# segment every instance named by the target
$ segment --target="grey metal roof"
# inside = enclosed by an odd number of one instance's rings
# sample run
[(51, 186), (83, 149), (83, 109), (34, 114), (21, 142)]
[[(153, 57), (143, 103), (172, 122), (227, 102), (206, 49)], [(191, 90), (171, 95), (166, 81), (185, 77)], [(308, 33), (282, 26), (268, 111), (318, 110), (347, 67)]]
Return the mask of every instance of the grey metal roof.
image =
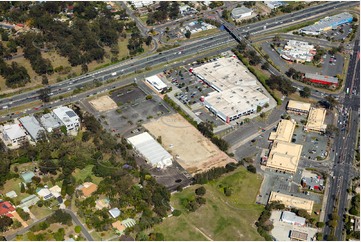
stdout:
[(252, 10), (246, 7), (242, 6), (243, 7), (234, 8), (232, 11), (232, 16), (236, 16), (247, 13), (252, 12)]
[(40, 132), (45, 132), (45, 129), (43, 128), (35, 117), (31, 115), (32, 116), (26, 116), (19, 119), (19, 120), (23, 126), (29, 134), (34, 141), (37, 141), (39, 133)]
[(49, 114), (44, 114), (40, 119), (40, 121), (44, 128), (51, 131), (53, 129), (60, 127), (62, 124), (54, 117), (51, 114), (47, 113)]
[(324, 29), (328, 27), (336, 27), (340, 21), (348, 19), (353, 17), (350, 13), (344, 12), (333, 16), (324, 18), (312, 25), (302, 28), (301, 31), (314, 32), (320, 32)]
[(285, 222), (290, 222), (297, 223), (301, 225), (302, 225), (306, 223), (306, 219), (302, 217), (296, 215), (295, 213), (287, 211), (283, 211), (281, 216), (281, 220)]

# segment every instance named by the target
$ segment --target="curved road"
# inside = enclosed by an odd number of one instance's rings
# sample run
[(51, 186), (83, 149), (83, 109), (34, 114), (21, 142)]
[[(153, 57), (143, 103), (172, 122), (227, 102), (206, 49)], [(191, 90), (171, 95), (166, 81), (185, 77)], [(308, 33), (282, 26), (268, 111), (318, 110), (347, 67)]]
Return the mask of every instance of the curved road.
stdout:
[[(81, 227), (82, 234), (83, 234), (85, 238), (89, 241), (94, 241), (94, 240), (86, 228), (80, 221), (73, 211), (72, 211), (68, 209), (63, 209), (63, 211), (69, 214), (72, 218), (73, 222), (77, 225)], [(15, 239), (17, 235), (20, 235), (25, 233), (29, 230), (34, 226), (39, 223), (44, 221), (54, 213), (52, 213), (47, 216), (39, 220), (25, 228), (22, 229), (11, 235), (7, 236), (5, 236), (7, 241), (11, 241)]]

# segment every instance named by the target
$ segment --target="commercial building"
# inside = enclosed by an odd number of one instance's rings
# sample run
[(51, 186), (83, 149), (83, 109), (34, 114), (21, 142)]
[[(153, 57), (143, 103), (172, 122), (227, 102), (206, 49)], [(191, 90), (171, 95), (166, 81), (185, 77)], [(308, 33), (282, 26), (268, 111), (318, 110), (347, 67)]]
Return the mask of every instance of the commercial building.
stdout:
[(296, 125), (296, 121), (292, 120), (290, 120), (282, 119), (279, 123), (275, 132), (271, 132), (269, 138), (269, 140), (274, 140), (287, 142), (291, 142)]
[(242, 7), (238, 7), (233, 9), (231, 13), (232, 18), (237, 19), (238, 19), (250, 16), (252, 15), (253, 10), (243, 6)]
[(31, 115), (32, 116), (26, 116), (19, 119), (20, 122), (24, 128), (30, 136), (34, 142), (37, 142), (39, 138), (43, 137), (41, 136), (42, 134), (45, 135), (45, 129), (41, 126), (39, 122), (35, 117)]
[(287, 142), (275, 140), (273, 143), (268, 159), (266, 163), (266, 166), (276, 170), (287, 172), (292, 174), (296, 172), (301, 154), (303, 145), (301, 145)]
[(5, 144), (9, 146), (15, 145), (15, 146), (20, 144), (26, 140), (26, 134), (24, 129), (18, 124), (11, 124), (9, 125), (4, 125), (2, 131), (2, 138)]
[(282, 51), (281, 52), (281, 57), (287, 60), (291, 61), (295, 61), (299, 63), (310, 62), (312, 61), (313, 57), (316, 53), (316, 49), (315, 49), (314, 45), (310, 45), (309, 43), (301, 41), (293, 40), (289, 40)]
[(242, 116), (257, 112), (257, 105), (262, 107), (269, 102), (269, 98), (264, 94), (257, 80), (237, 58), (231, 57), (225, 57), (193, 69), (190, 71), (202, 81), (214, 89), (215, 91), (208, 94), (204, 99), (204, 106), (225, 122), (228, 123), (241, 117)]
[(305, 79), (313, 83), (317, 83), (325, 85), (331, 85), (338, 86), (338, 78), (324, 75), (315, 74), (309, 73), (305, 73), (304, 79)]
[(275, 192), (272, 191), (270, 195), (268, 203), (275, 202), (279, 202), (283, 204), (287, 207), (290, 208), (303, 209), (307, 211), (310, 215), (312, 213), (314, 201), (311, 200), (298, 197)]
[(290, 113), (291, 112), (298, 114), (308, 114), (312, 104), (303, 102), (291, 100), (288, 102), (287, 109)]
[(303, 33), (311, 35), (318, 35), (324, 32), (334, 29), (338, 26), (343, 24), (352, 22), (353, 18), (353, 17), (350, 13), (344, 12), (330, 17), (326, 17), (322, 19), (314, 24), (310, 26), (305, 27), (299, 30), (302, 34)]
[(285, 5), (285, 3), (280, 1), (264, 1), (264, 2), (266, 5), (267, 6), (271, 9), (275, 9), (283, 5)]
[(303, 241), (307, 241), (308, 235), (307, 233), (294, 230), (291, 230), (290, 235), (290, 239), (292, 240)]
[(79, 116), (71, 109), (67, 107), (63, 106), (57, 108), (52, 111), (54, 117), (56, 117), (58, 121), (62, 123), (66, 128), (68, 132), (71, 131), (78, 131), (80, 124)]
[(304, 128), (305, 131), (317, 132), (322, 133), (326, 131), (327, 125), (325, 124), (324, 123), (326, 115), (326, 109), (322, 108), (311, 108), (308, 117), (307, 123), (305, 127)]
[(143, 0), (145, 1), (131, 1), (132, 5), (136, 8), (140, 8), (148, 6), (153, 4), (155, 2), (153, 1), (149, 1)]
[(295, 213), (287, 211), (283, 211), (281, 217), (281, 221), (284, 222), (294, 225), (301, 226), (305, 226), (306, 224), (306, 219), (302, 217), (296, 215)]
[(146, 81), (154, 87), (158, 92), (161, 92), (168, 86), (156, 75), (150, 77), (146, 77)]
[(147, 132), (145, 132), (138, 135), (131, 137), (127, 139), (130, 144), (146, 159), (146, 161), (154, 167), (162, 168), (162, 169), (171, 165), (172, 165), (172, 157), (153, 137)]

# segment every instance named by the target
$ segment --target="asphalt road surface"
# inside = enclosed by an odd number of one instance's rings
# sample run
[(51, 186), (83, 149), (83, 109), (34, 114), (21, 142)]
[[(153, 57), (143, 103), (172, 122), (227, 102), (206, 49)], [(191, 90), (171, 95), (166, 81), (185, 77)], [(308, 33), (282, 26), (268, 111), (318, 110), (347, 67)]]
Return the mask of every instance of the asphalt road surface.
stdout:
[[(160, 54), (156, 54), (136, 60), (130, 60), (99, 70), (59, 83), (49, 85), (51, 95), (58, 95), (70, 92), (77, 88), (81, 88), (87, 83), (93, 82), (96, 79), (102, 82), (127, 74), (131, 73), (149, 66), (154, 66), (163, 63), (167, 63), (184, 56), (199, 54), (204, 51), (228, 43), (233, 43), (234, 41), (228, 34), (224, 32), (208, 38), (204, 38), (197, 42), (190, 44), (185, 49), (183, 46), (166, 51)], [(283, 24), (289, 23), (318, 14), (333, 10), (336, 8), (352, 6), (356, 4), (356, 2), (329, 2), (324, 4), (316, 6), (296, 12), (267, 20), (268, 26), (273, 27), (280, 27), (279, 21), (282, 20)], [(7, 98), (0, 100), (0, 108), (5, 109), (20, 106), (26, 103), (37, 100), (39, 96), (38, 90), (34, 90)], [(259, 32), (263, 31), (264, 21), (261, 21), (256, 23), (244, 26), (238, 29), (241, 31)]]
[[(336, 154), (333, 171), (333, 177), (327, 202), (325, 214), (325, 222), (329, 221), (329, 215), (337, 208), (339, 218), (338, 224), (335, 230), (335, 235), (337, 240), (343, 240), (343, 236), (342, 232), (344, 226), (343, 217), (346, 212), (347, 206), (347, 188), (349, 188), (352, 177), (350, 175), (353, 168), (354, 152), (356, 141), (358, 137), (357, 129), (359, 125), (359, 117), (360, 99), (359, 95), (360, 77), (359, 46), (359, 29), (358, 31), (353, 51), (352, 57), (349, 64), (348, 74), (346, 80), (346, 89), (352, 90), (355, 89), (355, 94), (350, 93), (346, 94), (345, 98), (340, 100), (343, 105), (343, 113), (339, 115), (338, 129), (341, 130), (345, 117), (349, 120), (347, 128), (336, 137), (334, 147)], [(324, 231), (324, 239), (327, 239), (331, 232), (331, 228), (329, 226), (325, 226)]]

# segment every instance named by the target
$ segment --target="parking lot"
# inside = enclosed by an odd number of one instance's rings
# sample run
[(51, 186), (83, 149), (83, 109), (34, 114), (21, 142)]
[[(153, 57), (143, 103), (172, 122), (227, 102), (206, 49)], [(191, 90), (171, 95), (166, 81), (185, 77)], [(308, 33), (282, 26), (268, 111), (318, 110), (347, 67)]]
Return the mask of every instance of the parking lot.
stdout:
[(339, 40), (337, 41), (345, 40), (347, 37), (352, 31), (352, 26), (348, 23), (337, 27), (337, 29), (328, 31), (320, 36), (327, 37), (331, 38), (331, 40)]
[[(138, 126), (138, 124), (142, 123), (152, 118), (156, 118), (165, 114), (171, 113), (170, 109), (168, 109), (161, 99), (161, 98), (153, 94), (149, 89), (149, 93), (145, 91), (147, 87), (144, 84), (140, 83), (139, 87), (129, 86), (125, 88), (119, 89), (111, 93), (110, 96), (118, 106), (118, 109), (112, 110), (102, 113), (102, 117), (105, 122), (111, 131), (116, 134), (121, 135), (126, 135), (134, 131)], [(151, 95), (151, 99), (150, 99), (148, 95)]]
[(344, 57), (341, 55), (337, 53), (335, 55), (325, 54), (323, 57), (322, 71), (322, 75), (332, 76), (336, 76), (337, 74), (341, 74), (343, 69), (344, 63)]
[[(169, 82), (171, 82), (174, 87), (179, 89), (179, 92), (176, 93), (175, 97), (184, 104), (188, 106), (201, 120), (207, 122), (207, 121), (211, 122), (216, 126), (224, 124), (222, 120), (217, 117), (213, 114), (209, 112), (206, 108), (202, 106), (200, 100), (202, 96), (206, 96), (210, 93), (214, 91), (214, 89), (205, 84), (201, 81), (184, 67), (181, 67), (173, 71), (166, 71), (166, 76)], [(194, 67), (199, 65), (194, 63), (192, 66)], [(188, 66), (189, 69), (191, 66)]]

